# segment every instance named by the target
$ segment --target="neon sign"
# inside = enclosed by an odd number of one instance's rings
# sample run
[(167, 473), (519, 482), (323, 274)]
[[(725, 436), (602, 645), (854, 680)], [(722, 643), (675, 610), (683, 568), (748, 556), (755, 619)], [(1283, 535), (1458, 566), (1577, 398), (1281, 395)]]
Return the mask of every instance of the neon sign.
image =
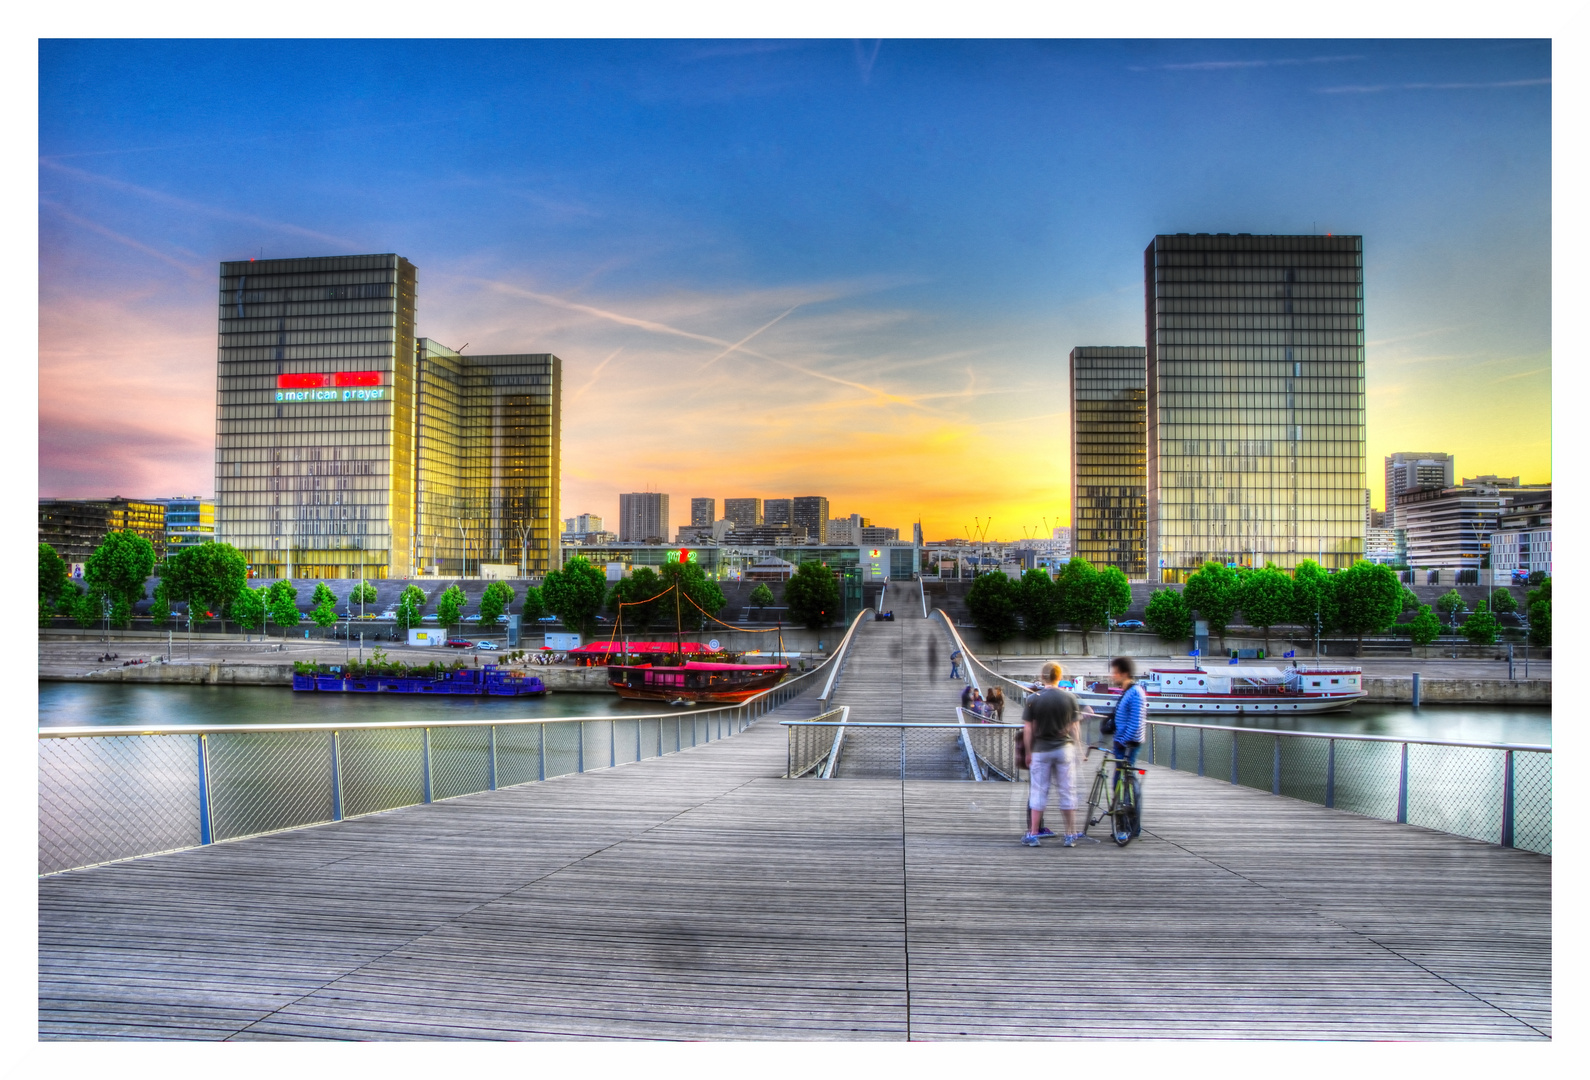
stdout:
[(275, 401), (279, 403), (371, 401), (383, 400), (384, 396), (384, 387), (357, 389), (299, 389), (277, 390), (275, 394)]
[[(277, 375), (277, 385), (278, 389), (306, 389), (321, 388), (327, 385), (328, 375), (321, 373), (294, 373)], [(378, 371), (355, 371), (353, 372), (337, 372), (330, 376), (333, 385), (337, 387), (373, 387), (382, 385), (382, 373)]]
[(666, 561), (669, 563), (679, 563), (684, 562), (699, 563), (698, 553), (689, 549), (682, 549), (667, 552)]

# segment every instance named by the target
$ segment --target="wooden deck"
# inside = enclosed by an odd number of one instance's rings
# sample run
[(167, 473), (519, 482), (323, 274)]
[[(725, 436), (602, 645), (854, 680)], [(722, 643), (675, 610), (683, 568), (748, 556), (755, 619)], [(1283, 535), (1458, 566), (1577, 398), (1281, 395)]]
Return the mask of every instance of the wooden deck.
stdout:
[[(1153, 1038), (1540, 1039), (1550, 1036), (1550, 858), (1317, 807), (1162, 768), (1149, 770), (1144, 835), (1130, 846), (1020, 847), (1024, 785), (891, 780), (784, 781), (785, 740), (776, 720), (817, 711), (802, 698), (743, 734), (668, 757), (359, 819), (64, 874), (40, 881), (40, 1024), (43, 1038), (277, 1039), (554, 1038), (751, 1039)], [(929, 699), (955, 699), (942, 640), (936, 682), (895, 673)], [(862, 641), (911, 640), (905, 604), (893, 604), (900, 622), (863, 624)], [(861, 709), (867, 665), (853, 661), (844, 678)]]

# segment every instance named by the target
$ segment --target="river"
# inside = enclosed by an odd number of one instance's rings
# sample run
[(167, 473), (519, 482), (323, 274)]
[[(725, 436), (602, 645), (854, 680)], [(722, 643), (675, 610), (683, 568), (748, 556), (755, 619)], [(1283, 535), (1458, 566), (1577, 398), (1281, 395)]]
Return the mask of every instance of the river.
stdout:
[[(276, 687), (45, 682), (39, 685), (39, 725), (44, 727), (251, 724), (425, 720), (481, 720), (639, 714), (666, 711), (659, 703), (627, 701), (609, 694), (555, 693), (543, 698), (438, 697), (350, 694), (298, 694)], [(1279, 720), (1244, 718), (1237, 726), (1479, 742), (1551, 744), (1551, 710), (1544, 707), (1439, 705), (1417, 709), (1394, 705), (1359, 705), (1345, 712)]]

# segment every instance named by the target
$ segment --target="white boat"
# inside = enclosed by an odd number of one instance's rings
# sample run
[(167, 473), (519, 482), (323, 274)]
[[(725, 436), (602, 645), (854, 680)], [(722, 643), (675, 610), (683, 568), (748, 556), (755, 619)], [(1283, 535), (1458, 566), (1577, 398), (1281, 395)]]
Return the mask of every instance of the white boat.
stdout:
[[(1149, 714), (1156, 716), (1315, 714), (1349, 707), (1366, 696), (1361, 668), (1340, 666), (1307, 669), (1232, 666), (1213, 670), (1194, 668), (1155, 668), (1144, 671), (1139, 680), (1146, 693)], [(1095, 682), (1076, 691), (1078, 699), (1098, 711), (1112, 711), (1121, 693), (1104, 682)]]

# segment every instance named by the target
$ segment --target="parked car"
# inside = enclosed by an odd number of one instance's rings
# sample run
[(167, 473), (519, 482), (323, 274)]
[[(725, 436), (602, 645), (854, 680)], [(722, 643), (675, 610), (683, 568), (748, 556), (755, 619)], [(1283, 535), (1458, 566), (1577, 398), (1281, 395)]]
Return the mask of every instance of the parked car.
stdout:
[(454, 639), (450, 638), (445, 643), (446, 647), (463, 648), (470, 648), (474, 647), (475, 643), (471, 641), (463, 639)]
[(1115, 624), (1118, 629), (1139, 629), (1144, 628), (1144, 623), (1140, 620), (1124, 620)]
[(479, 641), (475, 647), (479, 650), (483, 650), (494, 651), (500, 648), (494, 641)]

